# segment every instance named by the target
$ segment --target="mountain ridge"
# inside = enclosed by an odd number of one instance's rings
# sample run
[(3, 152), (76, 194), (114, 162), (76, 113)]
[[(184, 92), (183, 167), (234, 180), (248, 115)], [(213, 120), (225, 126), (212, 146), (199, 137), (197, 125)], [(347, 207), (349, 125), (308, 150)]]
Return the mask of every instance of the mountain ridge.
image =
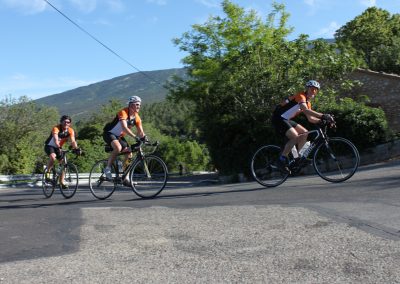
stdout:
[(102, 106), (107, 103), (112, 99), (116, 99), (125, 102), (129, 96), (136, 95), (141, 97), (144, 104), (161, 101), (166, 98), (168, 91), (163, 85), (174, 76), (184, 77), (186, 73), (184, 68), (173, 68), (171, 69), (157, 70), (153, 71), (137, 72), (119, 76), (109, 79), (94, 83), (56, 94), (48, 96), (35, 100), (37, 104), (56, 107), (60, 114), (67, 114), (79, 120), (88, 117)]

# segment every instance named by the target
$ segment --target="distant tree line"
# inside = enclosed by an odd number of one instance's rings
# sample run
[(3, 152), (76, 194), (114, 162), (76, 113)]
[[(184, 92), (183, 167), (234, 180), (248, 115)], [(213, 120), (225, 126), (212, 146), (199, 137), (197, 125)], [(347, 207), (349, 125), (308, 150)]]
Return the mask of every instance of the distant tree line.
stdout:
[[(18, 99), (8, 98), (0, 102), (0, 174), (27, 174), (41, 171), (47, 159), (43, 149), (45, 140), (50, 134), (52, 127), (58, 123), (61, 116), (55, 108), (37, 105), (26, 97)], [(144, 107), (140, 114), (144, 122), (144, 128), (146, 133), (152, 141), (160, 141), (158, 153), (166, 162), (170, 171), (178, 171), (181, 164), (185, 171), (207, 170), (212, 168), (207, 147), (195, 140), (195, 131), (188, 120), (191, 115), (187, 107), (175, 105), (168, 101), (160, 103), (150, 104)], [(123, 106), (118, 100), (112, 100), (88, 119), (84, 121), (73, 122), (72, 126), (76, 132), (78, 144), (84, 151), (84, 156), (76, 158), (72, 156), (72, 160), (77, 164), (80, 172), (89, 172), (95, 161), (109, 156), (104, 150), (104, 142), (102, 136), (104, 125), (111, 120)], [(130, 143), (136, 142), (131, 138)]]

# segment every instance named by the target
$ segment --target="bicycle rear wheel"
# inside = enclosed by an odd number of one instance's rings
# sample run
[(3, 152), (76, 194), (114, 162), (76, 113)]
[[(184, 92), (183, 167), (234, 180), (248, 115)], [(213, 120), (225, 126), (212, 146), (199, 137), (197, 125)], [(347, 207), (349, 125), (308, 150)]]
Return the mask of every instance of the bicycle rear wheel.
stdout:
[(283, 183), (287, 178), (289, 174), (284, 172), (280, 170), (278, 166), (278, 162), (281, 151), (280, 147), (273, 145), (267, 145), (259, 148), (255, 153), (252, 158), (251, 163), (251, 171), (253, 176), (258, 183), (266, 187), (274, 187), (279, 185)]
[(77, 190), (78, 186), (79, 179), (77, 167), (73, 164), (72, 163), (68, 163), (64, 168), (64, 184), (68, 186), (64, 189), (60, 182), (59, 186), (61, 193), (64, 197), (64, 198), (68, 199), (74, 196)]
[(339, 137), (329, 138), (328, 142), (320, 145), (317, 149), (314, 155), (313, 160), (314, 167), (318, 175), (325, 180), (331, 182), (341, 182), (346, 180), (353, 176), (359, 165), (360, 161), (359, 152), (352, 142), (346, 139)]
[(112, 178), (111, 180), (107, 180), (103, 170), (107, 167), (108, 160), (101, 160), (96, 162), (92, 168), (89, 177), (89, 182), (90, 190), (94, 197), (98, 199), (102, 200), (106, 199), (112, 195), (115, 190), (117, 185), (116, 176), (116, 171), (114, 166), (111, 168)]
[(166, 165), (164, 161), (160, 158), (156, 156), (152, 155), (148, 155), (143, 158), (136, 161), (131, 170), (130, 175), (131, 186), (133, 191), (139, 196), (143, 198), (152, 198), (158, 195), (164, 188), (167, 182), (168, 176), (168, 170)]
[(55, 189), (56, 181), (56, 174), (54, 168), (52, 168), (50, 175), (50, 179), (46, 179), (45, 172), (46, 174), (47, 168), (45, 168), (42, 175), (42, 186), (43, 192), (46, 198), (50, 198), (53, 194)]

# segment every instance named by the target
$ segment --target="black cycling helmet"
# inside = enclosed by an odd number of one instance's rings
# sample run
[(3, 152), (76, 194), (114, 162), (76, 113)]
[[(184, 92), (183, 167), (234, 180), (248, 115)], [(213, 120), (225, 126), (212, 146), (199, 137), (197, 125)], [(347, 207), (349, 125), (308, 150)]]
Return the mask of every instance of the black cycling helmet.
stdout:
[(63, 115), (60, 119), (60, 123), (61, 123), (66, 120), (69, 120), (71, 123), (72, 121), (71, 117), (67, 115)]

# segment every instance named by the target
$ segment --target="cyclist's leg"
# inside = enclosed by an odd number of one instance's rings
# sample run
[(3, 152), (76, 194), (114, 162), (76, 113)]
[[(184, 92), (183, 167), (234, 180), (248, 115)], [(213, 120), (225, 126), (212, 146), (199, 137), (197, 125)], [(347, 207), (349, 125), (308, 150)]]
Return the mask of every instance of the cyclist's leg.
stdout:
[(125, 153), (124, 156), (123, 165), (125, 165), (126, 161), (133, 156), (132, 155), (130, 148), (128, 143), (123, 136), (119, 140), (119, 142), (121, 146), (121, 151), (119, 152)]
[(45, 152), (48, 154), (49, 158), (46, 168), (46, 172), (45, 175), (46, 179), (50, 179), (50, 174), (55, 163), (55, 161), (61, 159), (62, 157), (60, 149), (49, 145), (45, 145)]
[[(132, 156), (131, 150), (130, 150), (128, 142), (126, 141), (124, 137), (121, 137), (119, 140), (122, 149), (121, 152), (124, 153), (124, 159), (122, 162), (123, 167), (123, 171), (125, 171), (127, 165), (129, 160)], [(126, 186), (130, 187), (131, 185), (129, 179), (129, 175), (126, 175), (123, 181), (123, 184)]]
[(299, 124), (297, 124), (294, 128), (298, 134), (297, 141), (297, 149), (301, 150), (307, 141), (307, 136), (309, 135), (305, 134), (308, 130), (301, 125)]
[(301, 132), (301, 130), (296, 122), (289, 120), (283, 120), (282, 123), (285, 127), (286, 128), (285, 135), (288, 140), (283, 149), (282, 154), (283, 156), (288, 157), (289, 153), (290, 153), (292, 148), (298, 143), (299, 135), (299, 131), (298, 133), (297, 128), (299, 128)]
[(296, 143), (296, 141), (292, 141), (292, 137), (297, 137), (297, 134), (293, 127), (293, 125), (289, 122), (291, 121), (286, 120), (279, 116), (274, 115), (272, 118), (272, 122), (275, 129), (276, 133), (284, 139), (289, 139), (289, 141), (284, 145), (283, 150), (280, 154), (277, 163), (278, 168), (283, 172), (289, 173), (290, 171), (288, 165), (289, 167), (289, 161), (288, 156), (291, 149)]
[(56, 159), (56, 149), (54, 147), (47, 145), (45, 145), (44, 150), (45, 152), (49, 158), (46, 167), (47, 171), (50, 172), (54, 165), (54, 163)]
[(103, 138), (107, 145), (110, 145), (113, 150), (112, 150), (108, 159), (107, 167), (110, 168), (111, 168), (113, 163), (114, 163), (115, 159), (120, 152), (123, 148), (119, 140), (119, 137), (111, 133), (107, 132), (103, 134)]
[[(63, 188), (67, 188), (69, 186), (64, 183), (65, 178), (65, 171), (64, 167), (65, 167), (64, 161), (64, 157), (63, 155), (58, 158), (58, 162), (61, 168), (61, 171), (59, 179), (60, 184)], [(64, 154), (65, 156), (65, 153)]]
[(113, 150), (110, 154), (109, 158), (108, 159), (107, 167), (110, 168), (114, 162), (118, 154), (121, 152), (122, 148), (122, 147), (119, 141), (117, 140), (113, 140), (110, 144)]
[(103, 134), (103, 138), (107, 145), (110, 145), (113, 150), (111, 152), (108, 159), (106, 168), (104, 170), (105, 176), (106, 174), (107, 179), (111, 179), (112, 177), (111, 169), (114, 162), (117, 156), (122, 149), (122, 147), (117, 136), (111, 133), (107, 132), (106, 132), (104, 133)]

